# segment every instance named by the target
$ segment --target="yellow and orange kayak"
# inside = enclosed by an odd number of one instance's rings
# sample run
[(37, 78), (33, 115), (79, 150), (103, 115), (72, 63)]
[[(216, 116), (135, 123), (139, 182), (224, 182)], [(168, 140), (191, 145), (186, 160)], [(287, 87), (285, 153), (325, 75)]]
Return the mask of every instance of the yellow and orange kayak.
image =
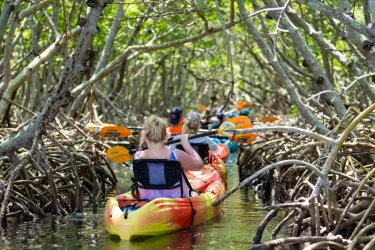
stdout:
[(210, 184), (219, 178), (223, 179), (225, 183), (227, 179), (227, 174), (228, 170), (225, 164), (221, 159), (217, 159), (215, 163), (211, 164), (205, 165), (202, 171), (185, 171), (185, 174), (190, 184), (195, 190), (204, 191), (205, 191)]
[(211, 152), (216, 158), (220, 158), (223, 162), (226, 162), (229, 156), (230, 152), (230, 148), (225, 143), (222, 143), (217, 145), (217, 147), (218, 147), (216, 151), (211, 151)]
[(219, 160), (221, 164), (209, 165), (204, 166), (202, 171), (187, 172), (186, 174), (193, 189), (203, 191), (196, 196), (187, 198), (160, 198), (147, 202), (140, 202), (136, 201), (130, 192), (114, 197), (108, 199), (106, 206), (104, 216), (104, 223), (106, 231), (110, 234), (119, 236), (122, 240), (129, 240), (141, 236), (149, 236), (158, 235), (182, 229), (191, 226), (200, 224), (218, 215), (221, 211), (221, 206), (214, 207), (210, 204), (223, 196), (226, 189), (226, 185), (223, 176), (226, 180), (227, 171), (223, 162)]

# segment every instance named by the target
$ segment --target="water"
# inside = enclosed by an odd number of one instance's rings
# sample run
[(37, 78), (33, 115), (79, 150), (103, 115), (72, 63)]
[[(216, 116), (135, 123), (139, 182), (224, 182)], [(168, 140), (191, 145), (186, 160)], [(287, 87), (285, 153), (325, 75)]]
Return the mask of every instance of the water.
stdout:
[[(192, 228), (160, 236), (147, 238), (137, 242), (121, 241), (113, 239), (106, 234), (102, 219), (102, 215), (105, 203), (101, 204), (97, 215), (93, 215), (90, 208), (86, 208), (83, 215), (73, 215), (65, 217), (46, 218), (38, 221), (13, 224), (0, 234), (0, 249), (66, 249), (70, 250), (81, 249), (103, 249), (118, 250), (129, 249), (133, 250), (138, 249), (143, 250), (154, 249), (199, 249), (203, 250), (212, 249), (247, 249), (252, 243), (257, 227), (266, 214), (264, 207), (255, 200), (253, 192), (246, 192), (242, 190), (236, 192), (225, 201), (221, 215), (206, 223)], [(131, 174), (126, 167), (115, 169), (119, 180), (119, 189), (121, 193), (127, 191), (131, 184), (130, 179)], [(236, 155), (232, 154), (228, 160), (228, 188), (230, 189), (238, 183), (238, 173), (235, 165)], [(263, 240), (269, 240), (271, 231), (276, 225), (277, 221), (272, 221), (264, 233)]]

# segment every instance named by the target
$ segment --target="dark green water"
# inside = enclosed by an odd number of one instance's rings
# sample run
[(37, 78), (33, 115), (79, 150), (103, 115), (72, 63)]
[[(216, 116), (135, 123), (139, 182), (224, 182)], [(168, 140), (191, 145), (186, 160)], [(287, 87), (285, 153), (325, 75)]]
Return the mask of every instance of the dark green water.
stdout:
[[(157, 249), (247, 249), (252, 243), (253, 238), (258, 225), (266, 214), (263, 205), (256, 202), (253, 193), (240, 190), (235, 193), (225, 201), (222, 214), (214, 219), (196, 227), (156, 237), (149, 238), (139, 242), (117, 241), (113, 240), (106, 234), (102, 220), (102, 215), (105, 203), (100, 207), (97, 215), (93, 215), (90, 208), (87, 208), (82, 216), (70, 216), (62, 218), (48, 218), (35, 222), (30, 222), (15, 224), (0, 232), (0, 249), (67, 249), (71, 250), (80, 249), (138, 249), (142, 250)], [(228, 161), (228, 188), (230, 189), (235, 186), (238, 182), (237, 166), (235, 165), (236, 155), (231, 155)], [(119, 181), (119, 192), (126, 192), (130, 185), (130, 173), (128, 168), (122, 167), (116, 170)], [(263, 240), (268, 240), (271, 231), (277, 222), (273, 221), (268, 227), (270, 231), (266, 231), (263, 236)]]

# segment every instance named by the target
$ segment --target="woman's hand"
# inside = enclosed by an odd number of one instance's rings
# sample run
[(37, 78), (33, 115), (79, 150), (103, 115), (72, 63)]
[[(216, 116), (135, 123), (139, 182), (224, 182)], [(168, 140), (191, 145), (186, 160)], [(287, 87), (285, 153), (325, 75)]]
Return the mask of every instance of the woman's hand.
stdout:
[(167, 132), (166, 137), (166, 141), (168, 141), (171, 137), (172, 139), (172, 136), (170, 132)]
[(186, 134), (181, 134), (180, 141), (181, 139), (181, 144), (184, 148), (185, 152), (176, 149), (177, 156), (179, 160), (179, 161), (185, 170), (197, 171), (203, 168), (203, 162), (202, 160), (198, 154), (191, 146), (188, 140), (188, 135)]
[(189, 141), (188, 140), (188, 134), (182, 134), (181, 133), (180, 138), (181, 143), (183, 146), (189, 144), (190, 145)]

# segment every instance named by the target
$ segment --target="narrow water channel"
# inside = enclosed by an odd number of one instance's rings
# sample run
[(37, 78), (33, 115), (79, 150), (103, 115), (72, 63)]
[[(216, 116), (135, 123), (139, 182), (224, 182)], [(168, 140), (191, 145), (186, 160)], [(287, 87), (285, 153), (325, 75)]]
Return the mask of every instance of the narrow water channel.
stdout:
[[(241, 190), (235, 193), (225, 201), (222, 214), (207, 223), (188, 229), (165, 235), (150, 238), (135, 242), (113, 240), (105, 233), (102, 217), (105, 203), (100, 206), (97, 215), (93, 215), (90, 208), (86, 208), (83, 216), (72, 215), (67, 217), (46, 218), (38, 221), (13, 224), (0, 234), (0, 249), (65, 249), (69, 250), (84, 249), (120, 249), (138, 249), (143, 250), (154, 249), (199, 249), (203, 250), (210, 249), (247, 249), (251, 244), (257, 227), (266, 214), (264, 206), (256, 202), (253, 192), (245, 192)], [(230, 189), (238, 183), (238, 175), (235, 154), (231, 154), (228, 163), (228, 188)], [(130, 178), (131, 174), (128, 168), (122, 167), (115, 170), (119, 180), (119, 192), (126, 192), (130, 186)], [(268, 240), (271, 232), (266, 230), (262, 239)], [(272, 230), (276, 223), (275, 221), (270, 225)]]

